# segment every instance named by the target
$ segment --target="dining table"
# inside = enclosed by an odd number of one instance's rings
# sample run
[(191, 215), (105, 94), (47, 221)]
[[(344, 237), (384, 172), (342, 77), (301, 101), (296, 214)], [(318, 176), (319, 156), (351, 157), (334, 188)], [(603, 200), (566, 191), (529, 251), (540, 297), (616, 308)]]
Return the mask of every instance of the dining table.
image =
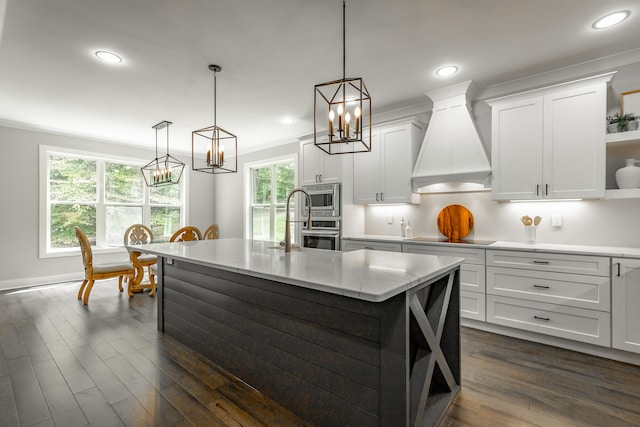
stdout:
[(151, 289), (149, 296), (153, 297), (156, 292), (156, 282), (150, 278), (148, 282), (143, 282), (145, 274), (144, 267), (139, 260), (139, 258), (142, 254), (142, 252), (136, 249), (134, 244), (127, 246), (130, 256), (130, 260), (134, 268), (134, 276), (128, 283), (128, 293), (129, 297), (133, 297), (135, 293), (143, 292), (144, 289)]

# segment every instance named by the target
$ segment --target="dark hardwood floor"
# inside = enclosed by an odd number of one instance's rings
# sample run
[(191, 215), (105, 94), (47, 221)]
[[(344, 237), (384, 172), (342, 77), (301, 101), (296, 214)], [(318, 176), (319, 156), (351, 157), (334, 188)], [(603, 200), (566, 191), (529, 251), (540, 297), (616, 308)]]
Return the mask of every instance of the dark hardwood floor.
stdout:
[[(118, 293), (116, 280), (96, 283), (87, 308), (76, 297), (79, 282), (0, 293), (0, 426), (150, 426), (154, 425), (241, 426), (302, 426), (305, 422), (240, 381), (231, 377), (194, 352), (156, 331), (156, 300), (146, 292), (129, 299), (126, 293)], [(447, 426), (607, 426), (640, 425), (640, 367), (469, 329), (463, 328), (462, 390), (440, 424)]]

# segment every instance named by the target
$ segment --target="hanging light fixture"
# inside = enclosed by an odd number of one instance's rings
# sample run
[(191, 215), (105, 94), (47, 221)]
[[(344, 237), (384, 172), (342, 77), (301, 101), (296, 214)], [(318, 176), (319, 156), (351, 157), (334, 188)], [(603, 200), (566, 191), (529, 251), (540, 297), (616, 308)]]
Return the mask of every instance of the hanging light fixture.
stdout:
[(346, 78), (346, 26), (345, 22), (346, 0), (343, 0), (343, 38), (342, 42), (343, 56), (343, 74), (342, 79), (315, 85), (314, 98), (314, 145), (331, 155), (354, 153), (371, 151), (371, 98), (362, 78)]
[[(185, 166), (186, 165), (169, 154), (169, 126), (173, 123), (168, 121), (163, 121), (151, 127), (156, 130), (156, 158), (140, 169), (147, 186), (154, 187), (171, 184), (178, 184), (182, 175)], [(158, 131), (166, 128), (167, 136), (166, 155), (158, 158)]]
[(215, 174), (224, 173), (232, 173), (237, 172), (237, 137), (229, 132), (217, 126), (216, 84), (216, 74), (221, 71), (221, 67), (217, 65), (208, 65), (208, 69), (214, 73), (214, 122), (213, 126), (198, 130), (192, 132), (192, 169), (197, 171)]

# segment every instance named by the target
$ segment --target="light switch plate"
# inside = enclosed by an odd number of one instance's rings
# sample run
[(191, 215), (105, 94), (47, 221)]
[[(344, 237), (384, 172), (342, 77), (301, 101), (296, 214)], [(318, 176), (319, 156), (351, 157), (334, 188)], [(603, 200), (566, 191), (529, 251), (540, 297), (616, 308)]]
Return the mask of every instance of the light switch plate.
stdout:
[(393, 222), (393, 216), (387, 216), (387, 224), (392, 224)]
[(562, 215), (552, 215), (551, 218), (551, 225), (555, 227), (561, 227), (562, 225)]

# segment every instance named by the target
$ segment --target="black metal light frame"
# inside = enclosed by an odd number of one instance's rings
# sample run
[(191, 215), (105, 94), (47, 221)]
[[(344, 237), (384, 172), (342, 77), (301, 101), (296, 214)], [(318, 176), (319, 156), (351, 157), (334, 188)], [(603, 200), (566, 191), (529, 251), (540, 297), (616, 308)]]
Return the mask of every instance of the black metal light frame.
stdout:
[[(169, 126), (173, 123), (168, 121), (163, 121), (151, 127), (156, 131), (156, 158), (141, 168), (141, 170), (145, 183), (149, 187), (157, 187), (167, 185), (174, 185), (179, 183), (184, 170), (185, 164), (169, 154)], [(158, 157), (158, 131), (167, 128), (167, 134), (166, 155)]]
[[(214, 174), (229, 173), (233, 173), (237, 172), (238, 155), (237, 154), (237, 136), (217, 126), (217, 104), (216, 93), (217, 87), (216, 74), (223, 69), (217, 65), (208, 65), (208, 69), (214, 73), (214, 125), (201, 129), (192, 132), (192, 170)], [(231, 161), (227, 160), (231, 157)]]
[[(346, 78), (346, 1), (343, 0), (343, 73), (342, 79), (314, 85), (314, 145), (330, 155), (355, 153), (371, 151), (371, 120), (372, 116), (371, 103), (371, 97), (362, 78)], [(335, 121), (336, 116), (338, 120), (337, 125)], [(353, 113), (353, 122), (350, 120)]]

